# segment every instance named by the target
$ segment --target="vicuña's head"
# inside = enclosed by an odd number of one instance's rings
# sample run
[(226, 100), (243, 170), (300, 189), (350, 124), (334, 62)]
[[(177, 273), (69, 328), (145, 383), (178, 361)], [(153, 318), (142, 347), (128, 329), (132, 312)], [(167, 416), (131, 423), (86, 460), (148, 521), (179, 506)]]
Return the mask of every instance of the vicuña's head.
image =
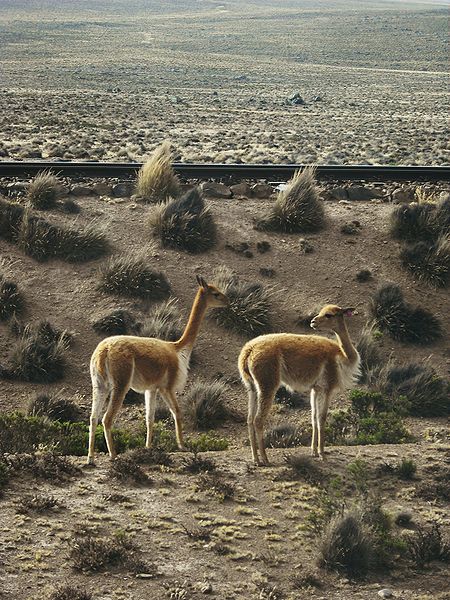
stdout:
[(350, 307), (346, 308), (342, 308), (336, 305), (329, 304), (324, 306), (316, 316), (312, 320), (310, 324), (313, 329), (318, 330), (330, 330), (335, 331), (340, 329), (343, 325), (343, 321), (344, 317), (349, 317), (356, 313), (355, 309)]
[(226, 295), (213, 285), (206, 282), (203, 277), (197, 275), (197, 281), (200, 287), (201, 292), (207, 302), (208, 307), (225, 307), (229, 305), (229, 300)]

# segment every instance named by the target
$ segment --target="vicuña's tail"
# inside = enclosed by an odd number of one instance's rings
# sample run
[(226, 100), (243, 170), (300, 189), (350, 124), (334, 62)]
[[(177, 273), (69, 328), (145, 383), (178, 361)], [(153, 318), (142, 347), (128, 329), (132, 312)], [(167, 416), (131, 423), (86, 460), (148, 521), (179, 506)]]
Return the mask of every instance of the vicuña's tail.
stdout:
[(252, 349), (250, 346), (244, 346), (240, 354), (238, 362), (238, 366), (240, 374), (242, 381), (246, 387), (253, 387), (253, 378), (250, 372), (249, 365), (249, 360)]

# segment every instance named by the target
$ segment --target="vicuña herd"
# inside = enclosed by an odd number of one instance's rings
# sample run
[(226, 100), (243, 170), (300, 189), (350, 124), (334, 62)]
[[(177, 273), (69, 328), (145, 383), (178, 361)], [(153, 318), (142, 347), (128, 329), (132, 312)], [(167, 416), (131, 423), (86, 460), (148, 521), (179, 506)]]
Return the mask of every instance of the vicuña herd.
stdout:
[[(311, 320), (311, 327), (316, 330), (333, 331), (336, 336), (336, 341), (318, 335), (301, 335), (285, 333), (262, 335), (246, 343), (239, 356), (239, 371), (249, 397), (247, 424), (254, 463), (258, 465), (269, 465), (264, 445), (264, 426), (278, 388), (282, 385), (296, 391), (310, 390), (312, 429), (311, 454), (324, 458), (324, 428), (330, 401), (335, 394), (351, 386), (359, 371), (360, 357), (349, 337), (345, 319), (354, 313), (354, 309), (328, 304)], [(116, 458), (112, 436), (112, 426), (129, 388), (145, 394), (145, 407), (147, 434), (146, 447), (151, 447), (157, 393), (159, 392), (167, 404), (175, 421), (176, 437), (179, 448), (184, 449), (181, 414), (176, 394), (183, 390), (187, 379), (190, 356), (207, 308), (228, 306), (228, 299), (219, 289), (197, 276), (199, 286), (185, 330), (178, 341), (170, 342), (154, 338), (122, 335), (109, 337), (100, 342), (93, 353), (90, 366), (93, 394), (89, 436), (88, 464), (94, 464), (94, 451), (95, 433), (99, 418), (103, 412), (102, 424), (110, 457)]]

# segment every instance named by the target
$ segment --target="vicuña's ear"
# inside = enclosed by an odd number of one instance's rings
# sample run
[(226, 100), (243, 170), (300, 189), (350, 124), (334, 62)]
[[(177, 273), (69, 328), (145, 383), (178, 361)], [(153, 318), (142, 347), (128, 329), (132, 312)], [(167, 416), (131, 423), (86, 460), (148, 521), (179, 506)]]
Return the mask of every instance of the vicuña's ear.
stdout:
[(199, 285), (201, 287), (204, 289), (207, 289), (207, 284), (203, 277), (202, 277), (198, 275), (197, 274), (196, 278)]
[(347, 317), (350, 317), (358, 313), (354, 307), (347, 307), (349, 308), (342, 309), (342, 314)]

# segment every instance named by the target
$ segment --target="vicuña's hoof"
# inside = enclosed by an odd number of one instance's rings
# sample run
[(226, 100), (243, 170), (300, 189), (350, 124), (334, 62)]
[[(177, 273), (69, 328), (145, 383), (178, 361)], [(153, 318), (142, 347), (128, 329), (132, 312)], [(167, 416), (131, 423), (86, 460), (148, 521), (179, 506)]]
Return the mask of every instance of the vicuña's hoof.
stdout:
[(178, 447), (179, 451), (184, 452), (188, 452), (190, 451), (189, 448), (184, 445)]
[(96, 466), (93, 458), (91, 457), (87, 459), (87, 460), (83, 466), (83, 468), (93, 468)]

